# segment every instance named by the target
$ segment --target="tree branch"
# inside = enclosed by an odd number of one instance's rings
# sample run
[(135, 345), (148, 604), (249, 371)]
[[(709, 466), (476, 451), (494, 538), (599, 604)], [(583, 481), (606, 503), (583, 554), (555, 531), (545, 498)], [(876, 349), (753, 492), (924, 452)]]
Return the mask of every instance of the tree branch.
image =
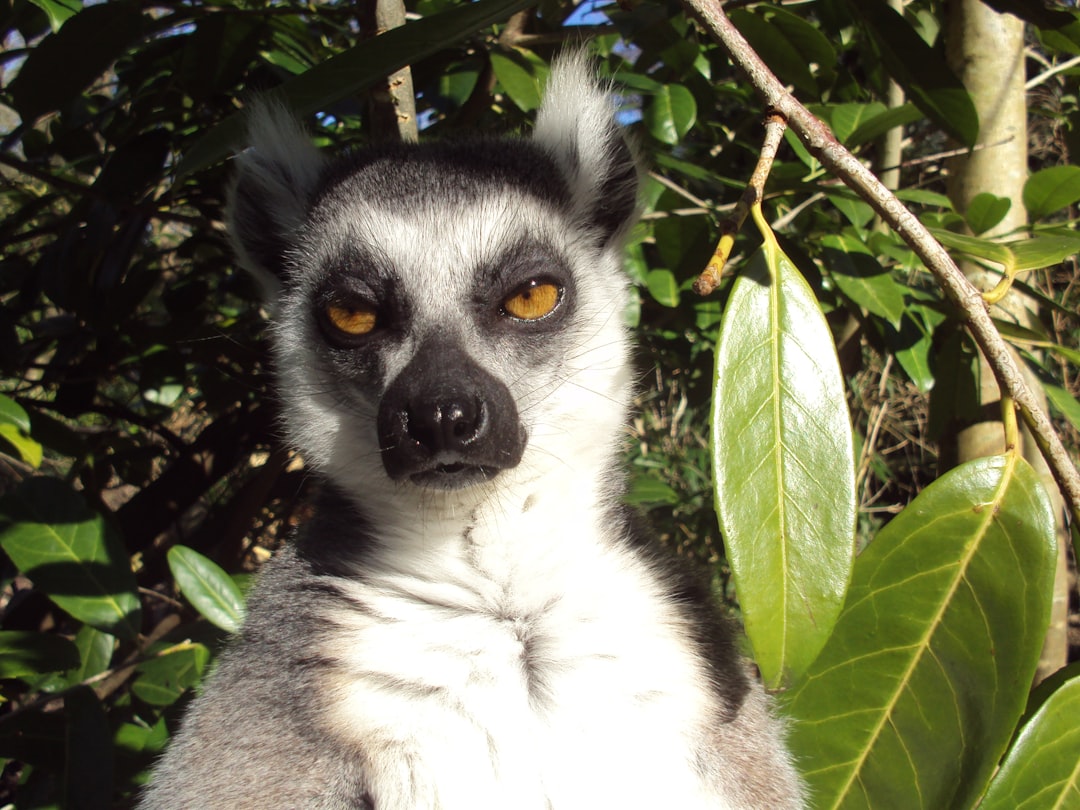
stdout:
[(719, 226), (721, 236), (713, 255), (704, 271), (694, 283), (694, 290), (703, 296), (711, 293), (720, 283), (723, 268), (727, 261), (734, 244), (734, 239), (754, 205), (762, 201), (766, 182), (783, 136), (786, 125), (784, 117), (770, 110), (764, 121), (765, 133), (759, 158), (746, 189), (739, 199), (731, 216), (727, 217)]
[(1080, 477), (1061, 441), (1015, 363), (1006, 343), (995, 328), (980, 292), (968, 281), (948, 254), (919, 221), (877, 178), (837, 141), (830, 131), (789, 93), (724, 14), (719, 0), (684, 0), (685, 5), (727, 51), (732, 60), (745, 74), (768, 108), (781, 114), (812, 155), (860, 196), (897, 232), (919, 257), (961, 315), (964, 322), (989, 363), (1002, 390), (1012, 397), (1033, 435), (1069, 505), (1074, 521), (1080, 521)]

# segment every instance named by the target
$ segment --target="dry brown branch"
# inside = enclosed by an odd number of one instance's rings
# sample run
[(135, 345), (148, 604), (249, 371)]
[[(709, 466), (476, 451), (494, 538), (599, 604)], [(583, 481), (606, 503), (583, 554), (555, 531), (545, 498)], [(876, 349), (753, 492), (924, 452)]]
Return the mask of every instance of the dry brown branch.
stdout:
[(763, 199), (764, 188), (787, 124), (782, 115), (771, 111), (764, 120), (765, 133), (759, 158), (746, 189), (740, 198), (731, 216), (722, 221), (719, 227), (721, 235), (716, 249), (705, 270), (694, 283), (694, 290), (703, 296), (709, 294), (719, 285), (723, 268), (729, 258), (735, 236), (741, 228), (752, 207)]
[(725, 15), (719, 0), (684, 0), (687, 7), (727, 51), (733, 62), (744, 72), (768, 109), (781, 114), (812, 155), (870, 205), (905, 241), (919, 257), (956, 308), (991, 367), (1001, 389), (1013, 398), (1050, 468), (1069, 506), (1074, 521), (1080, 520), (1080, 477), (1060, 439), (1023, 378), (1005, 342), (995, 328), (981, 294), (965, 277), (946, 251), (907, 208), (863, 165), (837, 141), (828, 128), (795, 99), (769, 69)]

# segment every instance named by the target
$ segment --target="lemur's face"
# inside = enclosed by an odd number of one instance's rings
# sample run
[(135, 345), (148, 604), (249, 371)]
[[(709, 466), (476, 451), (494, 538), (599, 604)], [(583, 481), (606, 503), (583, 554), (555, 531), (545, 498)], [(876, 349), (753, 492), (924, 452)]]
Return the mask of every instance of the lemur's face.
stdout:
[(605, 96), (587, 78), (587, 65), (569, 65), (550, 93), (532, 140), (476, 141), (376, 148), (325, 165), (293, 123), (271, 109), (255, 122), (255, 150), (247, 156), (233, 199), (232, 231), (242, 258), (275, 280), (275, 351), (280, 393), (290, 438), (309, 462), (345, 490), (367, 499), (400, 499), (401, 494), (482, 491), (487, 482), (526, 481), (609, 453), (623, 416), (628, 385), (620, 238), (634, 211), (636, 173)]
[[(347, 162), (320, 195), (297, 242), (292, 276), (301, 282), (287, 291), (280, 318), (278, 355), (294, 434), (314, 429), (305, 444), (339, 480), (360, 472), (370, 481), (374, 462), (390, 480), (432, 489), (458, 489), (489, 481), (526, 461), (525, 476), (572, 451), (566, 440), (586, 445), (591, 436), (580, 433), (599, 416), (621, 409), (626, 379), (622, 328), (623, 288), (616, 263), (566, 215), (568, 193), (553, 162), (518, 143), (514, 145), (538, 165), (520, 161), (513, 183), (496, 175), (489, 162), (468, 169), (450, 168), (448, 150), (403, 162), (397, 153), (369, 162)], [(534, 183), (523, 182), (519, 175), (532, 173)]]

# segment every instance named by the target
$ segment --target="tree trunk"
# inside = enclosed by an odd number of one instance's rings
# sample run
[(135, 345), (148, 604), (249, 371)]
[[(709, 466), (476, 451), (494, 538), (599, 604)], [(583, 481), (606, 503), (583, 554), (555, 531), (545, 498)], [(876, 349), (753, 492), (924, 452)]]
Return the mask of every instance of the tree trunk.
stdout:
[[(979, 0), (950, 0), (946, 5), (946, 41), (949, 64), (972, 96), (980, 119), (979, 143), (975, 151), (949, 162), (948, 193), (957, 211), (965, 212), (976, 194), (987, 192), (1012, 200), (1012, 206), (1003, 221), (983, 236), (1004, 234), (1027, 225), (1027, 214), (1020, 200), (1028, 172), (1027, 114), (1025, 84), (1024, 23), (1012, 15), (997, 13)], [(1066, 663), (1068, 594), (1063, 501), (1033, 441), (1025, 440), (1025, 456), (1041, 475), (1058, 514), (1059, 561), (1051, 623), (1037, 676), (1040, 680)], [(1004, 435), (999, 419), (1000, 392), (987, 364), (980, 358), (979, 384), (982, 421), (961, 428), (955, 436), (955, 462), (1004, 452)], [(1037, 320), (1037, 303), (1013, 290), (996, 308), (995, 316), (1026, 326)], [(991, 289), (999, 277), (970, 262), (960, 266), (979, 289)], [(1039, 382), (1029, 379), (1036, 391)]]

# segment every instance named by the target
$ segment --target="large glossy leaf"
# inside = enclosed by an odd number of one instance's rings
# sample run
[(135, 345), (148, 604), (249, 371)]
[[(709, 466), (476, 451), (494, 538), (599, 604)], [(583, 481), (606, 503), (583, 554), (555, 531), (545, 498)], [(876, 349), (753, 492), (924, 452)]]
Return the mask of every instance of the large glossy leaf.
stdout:
[(58, 479), (39, 477), (26, 480), (0, 503), (0, 544), (16, 566), (59, 606), (77, 619), (125, 640), (135, 639), (139, 626), (140, 607), (134, 576), (121, 543), (105, 526), (102, 517), (88, 509), (80, 496)]
[(793, 721), (790, 743), (819, 808), (895, 808), (931, 810), (971, 807), (983, 790), (1022, 713), (1047, 626), (1056, 552), (1053, 509), (1037, 476), (1021, 457), (1013, 455), (974, 460), (943, 475), (887, 525), (858, 559), (847, 603), (830, 641), (801, 684), (784, 698)]
[(1040, 688), (1042, 700), (1023, 726), (992, 782), (978, 810), (1063, 810), (1080, 806), (1080, 679), (1080, 665), (1073, 665)]
[[(531, 0), (480, 0), (394, 28), (343, 52), (299, 75), (293, 77), (271, 92), (300, 115), (312, 113), (343, 98), (354, 95), (413, 61), (418, 61), (449, 46), (529, 5)], [(183, 176), (223, 159), (242, 142), (246, 123), (242, 113), (237, 113), (227, 119), (196, 143), (183, 157), (178, 168), (178, 175)]]
[(228, 632), (234, 633), (238, 631), (243, 621), (245, 610), (244, 599), (239, 589), (226, 572), (210, 559), (188, 547), (175, 545), (167, 554), (168, 563), (173, 576), (181, 591), (199, 613), (216, 626)]
[(855, 517), (853, 443), (842, 381), (832, 337), (810, 287), (768, 233), (765, 244), (737, 277), (724, 313), (718, 341), (712, 423), (716, 507), (749, 641), (766, 683), (774, 688), (805, 670), (823, 646), (840, 611), (852, 564)]
[(849, 0), (848, 5), (869, 31), (872, 43), (890, 76), (903, 87), (909, 99), (933, 122), (968, 147), (974, 146), (979, 132), (978, 113), (966, 89), (948, 66), (942, 54), (928, 45), (901, 14), (892, 8), (883, 0)]

